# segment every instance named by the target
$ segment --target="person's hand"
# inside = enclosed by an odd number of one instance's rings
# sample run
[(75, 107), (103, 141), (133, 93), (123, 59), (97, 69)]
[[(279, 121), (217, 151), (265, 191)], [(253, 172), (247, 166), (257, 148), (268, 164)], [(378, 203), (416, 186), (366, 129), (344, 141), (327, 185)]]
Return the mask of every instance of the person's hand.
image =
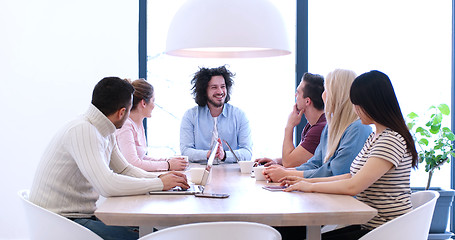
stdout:
[(301, 119), (303, 115), (303, 111), (299, 111), (297, 108), (297, 104), (295, 104), (293, 108), (293, 110), (290, 114), (288, 118), (287, 127), (293, 128), (298, 125), (301, 121)]
[(274, 159), (263, 157), (265, 158), (259, 158), (254, 161), (256, 162), (260, 165), (264, 165), (266, 167), (270, 166), (274, 164), (278, 164), (277, 161), (273, 160)]
[(221, 140), (219, 137), (217, 140), (219, 144), (217, 150), (216, 157), (221, 160), (225, 158), (225, 154), (224, 150), (222, 146)]
[(268, 180), (270, 182), (277, 182), (282, 178), (288, 175), (287, 171), (283, 166), (279, 165), (273, 165), (264, 169), (263, 173), (267, 181)]
[(288, 192), (294, 191), (311, 192), (310, 188), (312, 184), (312, 183), (302, 180), (303, 181), (299, 181), (292, 185), (284, 189), (283, 190), (283, 191)]
[(188, 185), (186, 175), (182, 173), (172, 171), (161, 175), (159, 177), (163, 183), (163, 190), (169, 190), (177, 186), (181, 187), (183, 189), (187, 189), (191, 186)]
[(279, 180), (278, 180), (281, 184), (279, 185), (284, 186), (289, 186), (294, 184), (300, 181), (304, 181), (304, 179), (303, 177), (293, 176), (286, 176), (284, 177)]
[(185, 158), (181, 157), (172, 157), (167, 160), (169, 164), (169, 170), (180, 171), (185, 170), (188, 165), (188, 161)]
[[(218, 146), (216, 155), (214, 156), (221, 160), (224, 159), (225, 155), (225, 152), (222, 146), (221, 139), (219, 138), (216, 140), (219, 142), (219, 146)], [(211, 154), (211, 150), (210, 149), (207, 153), (207, 159), (209, 158)]]

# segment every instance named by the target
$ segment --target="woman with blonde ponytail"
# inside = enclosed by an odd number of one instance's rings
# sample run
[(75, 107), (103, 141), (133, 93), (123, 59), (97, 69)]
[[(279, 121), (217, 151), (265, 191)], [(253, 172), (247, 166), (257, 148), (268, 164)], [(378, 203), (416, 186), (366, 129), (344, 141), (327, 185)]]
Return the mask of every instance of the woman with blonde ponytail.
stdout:
[(328, 134), (326, 155), (323, 162), (327, 162), (333, 155), (338, 147), (341, 138), (348, 126), (358, 119), (349, 97), (349, 91), (353, 80), (355, 79), (356, 75), (353, 71), (347, 70), (337, 69), (327, 75), (326, 84), (325, 101), (326, 105), (325, 110), (326, 117), (329, 127), (327, 128)]
[(362, 125), (354, 109), (349, 97), (350, 89), (352, 83), (357, 76), (352, 70), (336, 69), (328, 74), (325, 81), (325, 90), (322, 95), (324, 101), (327, 124), (322, 132), (320, 142), (313, 157), (299, 167), (293, 168), (285, 168), (279, 165), (273, 165), (264, 170), (264, 174), (267, 180), (275, 182), (286, 176), (297, 176), (306, 178), (325, 177), (349, 173), (349, 168), (353, 160), (362, 148), (366, 140), (372, 131), (370, 126)]

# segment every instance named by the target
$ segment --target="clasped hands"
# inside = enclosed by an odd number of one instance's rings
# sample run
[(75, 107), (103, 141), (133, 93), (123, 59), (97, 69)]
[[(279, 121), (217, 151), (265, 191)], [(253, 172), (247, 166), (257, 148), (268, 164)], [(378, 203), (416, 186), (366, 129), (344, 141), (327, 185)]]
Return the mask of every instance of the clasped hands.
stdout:
[(298, 191), (308, 191), (309, 187), (312, 183), (308, 182), (305, 178), (296, 176), (289, 176), (288, 173), (289, 170), (280, 165), (272, 165), (271, 166), (264, 169), (263, 173), (267, 181), (272, 182), (279, 182), (281, 186), (288, 186), (283, 191), (289, 192), (297, 190)]
[[(217, 139), (217, 140), (219, 144), (217, 150), (215, 157), (221, 160), (224, 160), (225, 158), (225, 152), (222, 146), (222, 143), (220, 138)], [(210, 157), (211, 151), (210, 149), (207, 154), (207, 160)]]

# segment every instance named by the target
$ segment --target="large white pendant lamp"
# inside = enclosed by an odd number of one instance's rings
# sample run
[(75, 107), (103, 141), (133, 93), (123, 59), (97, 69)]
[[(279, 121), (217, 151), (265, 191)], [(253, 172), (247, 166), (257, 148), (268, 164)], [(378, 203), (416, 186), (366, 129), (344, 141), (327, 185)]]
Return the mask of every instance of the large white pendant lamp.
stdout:
[(172, 21), (168, 31), (166, 47), (166, 53), (175, 56), (201, 58), (241, 58), (278, 56), (290, 54), (290, 49), (287, 35), (281, 15), (271, 2), (267, 0), (187, 0), (177, 12)]

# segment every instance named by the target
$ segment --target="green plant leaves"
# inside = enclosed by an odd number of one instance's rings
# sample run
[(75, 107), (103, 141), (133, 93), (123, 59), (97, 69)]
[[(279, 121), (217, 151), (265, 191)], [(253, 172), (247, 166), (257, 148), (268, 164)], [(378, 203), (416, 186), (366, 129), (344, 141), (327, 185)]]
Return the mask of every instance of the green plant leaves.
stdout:
[(428, 146), (429, 142), (427, 139), (423, 138), (419, 140), (418, 143), (423, 145)]
[(430, 132), (424, 128), (422, 127), (416, 127), (418, 128), (414, 131), (417, 133), (421, 134), (422, 136), (430, 138), (431, 136)]
[(450, 114), (450, 107), (449, 109), (448, 105), (444, 104), (440, 104), (439, 106), (438, 104), (438, 108), (441, 113), (447, 116)]
[[(450, 156), (455, 157), (455, 151), (453, 148), (453, 141), (455, 141), (455, 135), (450, 128), (442, 126), (443, 122), (443, 116), (450, 116), (450, 107), (446, 104), (440, 104), (437, 106), (430, 106), (427, 113), (421, 117), (413, 111), (406, 116), (408, 120), (407, 125), (413, 135), (415, 141), (420, 148), (418, 148), (419, 162), (421, 163), (425, 163), (425, 171), (432, 175), (435, 169), (439, 169), (445, 163), (450, 162)], [(426, 185), (429, 186), (430, 182)]]
[(410, 119), (414, 119), (418, 117), (418, 115), (416, 113), (412, 112), (410, 113), (406, 116)]

